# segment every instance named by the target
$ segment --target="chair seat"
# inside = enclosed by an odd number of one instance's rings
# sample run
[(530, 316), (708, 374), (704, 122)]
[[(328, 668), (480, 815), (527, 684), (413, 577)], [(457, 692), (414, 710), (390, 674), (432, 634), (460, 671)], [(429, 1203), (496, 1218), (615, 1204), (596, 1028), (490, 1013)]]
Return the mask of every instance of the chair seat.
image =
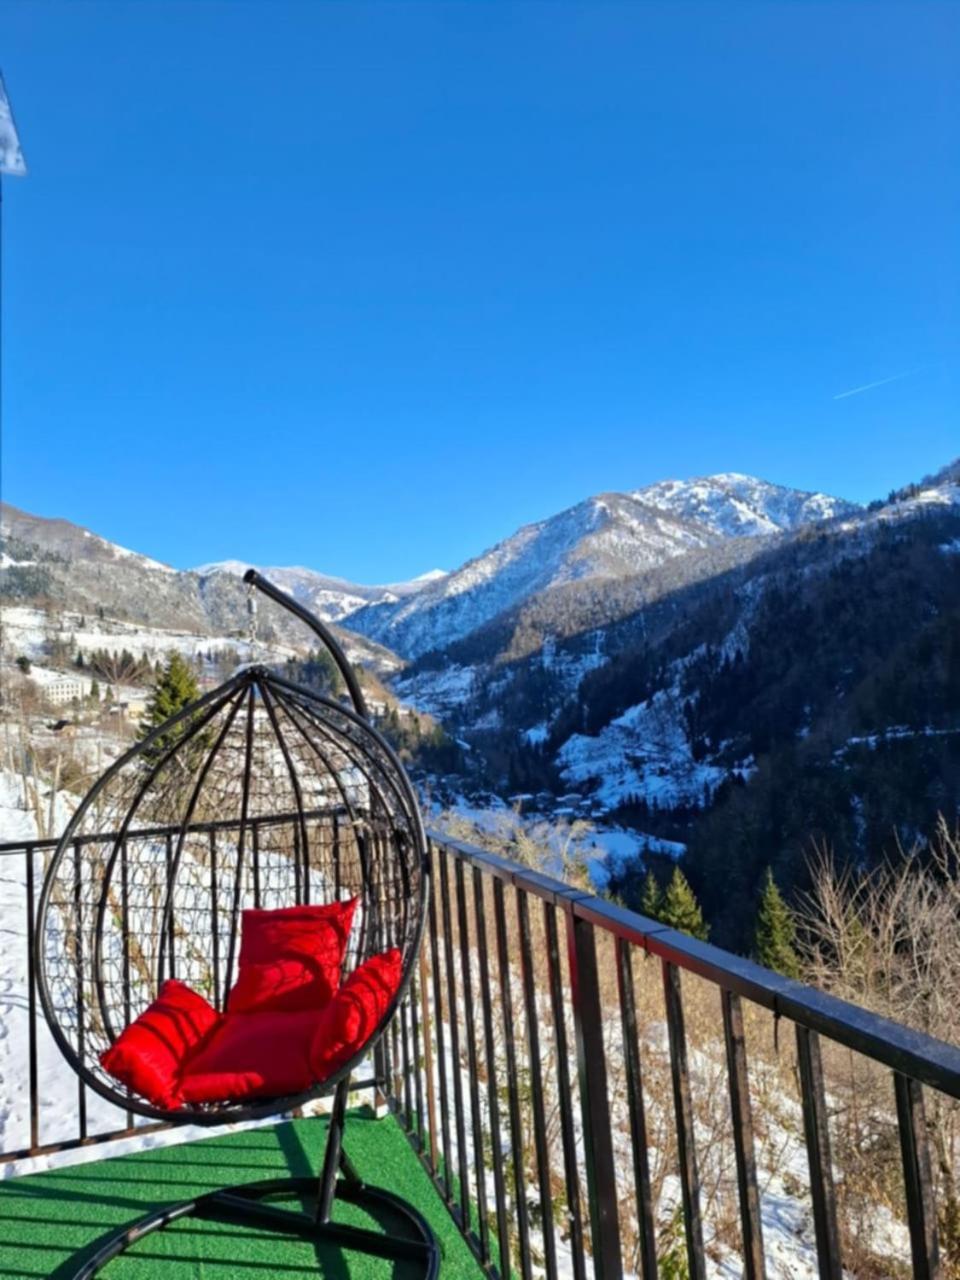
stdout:
[(314, 1082), (310, 1066), (310, 1047), (323, 1011), (317, 1010), (287, 1012), (265, 1011), (224, 1015), (201, 1048), (186, 1060), (180, 1080), (180, 1094), (187, 1103), (210, 1103), (261, 1097), (280, 1097), (301, 1093)]

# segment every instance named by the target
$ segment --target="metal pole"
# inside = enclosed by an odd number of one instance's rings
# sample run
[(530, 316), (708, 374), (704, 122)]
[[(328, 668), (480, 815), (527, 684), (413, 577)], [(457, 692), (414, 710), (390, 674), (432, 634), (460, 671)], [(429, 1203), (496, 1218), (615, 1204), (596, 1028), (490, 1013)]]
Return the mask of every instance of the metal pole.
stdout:
[(244, 575), (243, 581), (252, 586), (301, 619), (321, 640), (332, 656), (343, 678), (356, 712), (365, 720), (369, 720), (369, 713), (356, 675), (348, 659), (331, 631), (316, 617), (295, 599), (275, 586), (251, 567)]

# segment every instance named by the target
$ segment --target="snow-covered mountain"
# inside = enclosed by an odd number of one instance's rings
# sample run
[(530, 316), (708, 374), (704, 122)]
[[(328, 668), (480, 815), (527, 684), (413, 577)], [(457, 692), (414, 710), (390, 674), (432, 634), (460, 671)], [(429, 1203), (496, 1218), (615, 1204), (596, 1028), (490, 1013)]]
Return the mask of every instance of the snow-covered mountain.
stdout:
[(762, 536), (791, 531), (801, 526), (858, 512), (860, 508), (855, 504), (819, 493), (812, 493), (772, 484), (740, 473), (722, 473), (686, 481), (664, 481), (637, 491), (631, 496), (646, 504), (705, 526), (722, 536)]
[(127, 549), (65, 519), (41, 517), (23, 511), (3, 502), (0, 506), (0, 536), (42, 546), (45, 552), (77, 561), (100, 565), (121, 564), (128, 568), (132, 567), (174, 575), (175, 569), (145, 555)]
[[(382, 585), (366, 586), (300, 566), (285, 567), (279, 566), (264, 567), (256, 566), (265, 577), (296, 598), (326, 621), (341, 622), (366, 605), (380, 603), (395, 603), (448, 576), (443, 570), (433, 570), (406, 582)], [(233, 559), (198, 566), (194, 571), (203, 579), (222, 573), (242, 577), (250, 565)]]
[[(197, 573), (177, 570), (147, 556), (126, 549), (66, 520), (34, 515), (0, 503), (0, 593), (6, 646), (30, 656), (42, 649), (45, 631), (69, 644), (74, 633), (87, 636), (86, 646), (154, 653), (172, 647), (186, 652), (235, 646), (248, 635), (246, 589), (234, 572)], [(261, 632), (292, 652), (306, 650), (311, 640), (302, 623), (269, 601), (262, 601), (260, 612)], [(366, 637), (337, 630), (350, 658), (386, 675), (402, 665), (396, 657)]]
[(524, 527), (477, 558), (405, 599), (375, 601), (350, 616), (350, 627), (376, 639), (410, 658), (460, 639), (530, 597), (561, 584), (586, 579), (619, 579), (647, 571), (670, 559), (736, 537), (777, 537), (804, 525), (860, 512), (857, 505), (821, 494), (802, 492), (733, 473), (686, 481), (668, 481), (629, 493), (608, 493), (592, 497), (548, 519)]

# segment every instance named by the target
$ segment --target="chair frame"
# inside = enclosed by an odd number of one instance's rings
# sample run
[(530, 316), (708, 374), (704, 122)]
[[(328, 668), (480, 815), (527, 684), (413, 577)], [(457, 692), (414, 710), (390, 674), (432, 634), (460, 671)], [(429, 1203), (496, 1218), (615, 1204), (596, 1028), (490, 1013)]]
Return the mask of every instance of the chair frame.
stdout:
[[(365, 1185), (342, 1148), (347, 1096), (352, 1089), (387, 1086), (381, 1041), (411, 983), (425, 928), (429, 894), (430, 864), (427, 841), (415, 794), (396, 752), (371, 723), (356, 674), (332, 632), (309, 611), (254, 570), (247, 571), (245, 581), (302, 620), (321, 640), (343, 677), (353, 709), (271, 673), (263, 666), (251, 665), (161, 725), (111, 766), (91, 788), (68, 824), (51, 861), (40, 897), (35, 947), (39, 994), (49, 1027), (66, 1060), (82, 1081), (120, 1108), (174, 1124), (218, 1125), (283, 1115), (319, 1097), (334, 1094), (322, 1166), (316, 1178), (284, 1178), (227, 1188), (153, 1212), (109, 1237), (74, 1273), (75, 1280), (88, 1280), (139, 1238), (188, 1216), (234, 1222), (397, 1260), (416, 1261), (430, 1280), (439, 1274), (440, 1256), (436, 1238), (421, 1214), (394, 1193)], [(61, 1026), (48, 978), (44, 922), (50, 906), (57, 870), (68, 853), (85, 814), (121, 769), (189, 717), (193, 718), (187, 733), (176, 739), (171, 756), (235, 696), (239, 705), (249, 695), (251, 710), (257, 692), (269, 708), (270, 693), (328, 711), (362, 728), (389, 764), (391, 779), (413, 835), (420, 866), (412, 940), (406, 945), (401, 983), (373, 1034), (337, 1072), (301, 1094), (243, 1104), (165, 1109), (113, 1086), (84, 1062), (82, 1031), (78, 1051)], [(338, 1198), (372, 1211), (399, 1215), (406, 1226), (403, 1235), (388, 1235), (332, 1222), (333, 1205)], [(100, 898), (92, 972), (103, 1015), (108, 1013), (103, 987), (102, 936), (106, 903), (106, 893)], [(355, 1066), (374, 1049), (374, 1078), (350, 1085)], [(309, 1199), (312, 1211), (295, 1213), (269, 1202), (277, 1197)], [(168, 869), (167, 913), (177, 871)], [(114, 853), (132, 832), (122, 830), (113, 838)], [(189, 809), (179, 832), (181, 849), (192, 814)], [(161, 934), (157, 983), (163, 978), (163, 930)], [(299, 820), (305, 818), (298, 790)], [(139, 792), (129, 812), (134, 812), (143, 792)], [(144, 780), (145, 791), (157, 770)]]

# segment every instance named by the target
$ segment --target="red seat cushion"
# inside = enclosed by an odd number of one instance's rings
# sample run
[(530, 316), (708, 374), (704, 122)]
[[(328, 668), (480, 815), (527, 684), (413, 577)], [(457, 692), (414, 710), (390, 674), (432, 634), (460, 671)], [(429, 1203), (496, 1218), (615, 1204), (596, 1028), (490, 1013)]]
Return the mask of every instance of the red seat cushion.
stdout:
[(184, 1100), (193, 1103), (223, 1102), (260, 1097), (281, 1097), (306, 1091), (314, 1081), (309, 1061), (309, 1049), (319, 1015), (316, 1010), (294, 1012), (263, 1011), (246, 1014), (227, 1014), (205, 1044), (187, 1063), (182, 1076), (181, 1090)]
[(315, 1081), (322, 1082), (344, 1065), (369, 1039), (379, 1024), (397, 991), (402, 977), (402, 958), (399, 949), (392, 949), (367, 960), (351, 974), (329, 1004), (320, 1012), (310, 1051), (310, 1065)]
[(124, 1030), (114, 1043), (100, 1055), (100, 1063), (110, 1074), (134, 1092), (160, 1107), (176, 1107), (180, 1105), (179, 1078), (182, 1065), (218, 1022), (219, 1016), (206, 999), (178, 980), (171, 979), (164, 982), (156, 1000)]
[(243, 912), (238, 977), (228, 997), (227, 1013), (247, 1013), (266, 1010), (277, 1012), (316, 1011), (328, 1003), (339, 986), (341, 970), (357, 899), (322, 905), (312, 905), (275, 909), (248, 909)]

